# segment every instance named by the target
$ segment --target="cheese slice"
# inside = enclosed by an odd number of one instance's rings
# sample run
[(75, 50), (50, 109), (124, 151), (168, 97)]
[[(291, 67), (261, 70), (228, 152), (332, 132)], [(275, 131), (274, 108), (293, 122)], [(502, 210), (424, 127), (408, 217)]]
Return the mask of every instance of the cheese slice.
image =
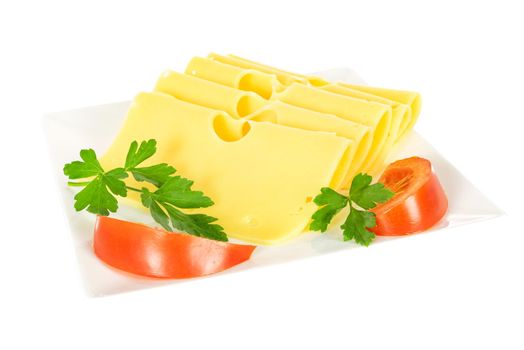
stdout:
[(287, 86), (293, 83), (298, 83), (309, 84), (306, 78), (301, 77), (296, 74), (288, 72), (272, 67), (231, 55), (226, 56), (217, 54), (216, 53), (212, 53), (207, 56), (211, 59), (223, 63), (234, 66), (248, 69), (252, 69), (269, 74), (274, 74), (277, 78), (280, 83)]
[(315, 86), (322, 86), (330, 83), (329, 82), (318, 76), (307, 75), (286, 71), (270, 66), (258, 62), (252, 61), (235, 55), (221, 56), (216, 54), (212, 54), (209, 56), (217, 56), (219, 60), (221, 59), (225, 62), (229, 64), (240, 66), (249, 67), (256, 69), (262, 70), (272, 74), (279, 74), (284, 77), (283, 81), (288, 83), (286, 85), (296, 82), (301, 83), (308, 85)]
[(334, 133), (338, 136), (343, 137), (351, 141), (350, 144), (339, 169), (344, 173), (341, 188), (348, 188), (353, 177), (359, 170), (368, 153), (371, 146), (372, 140), (369, 127), (332, 115), (318, 112), (287, 104), (279, 101), (276, 101), (245, 118), (253, 121), (264, 122), (270, 122), (302, 129), (315, 131), (330, 132)]
[(366, 86), (357, 85), (345, 83), (338, 83), (339, 85), (361, 91), (365, 92), (388, 99), (393, 101), (410, 106), (411, 110), (411, 118), (406, 130), (407, 131), (411, 130), (416, 122), (419, 116), (421, 108), (421, 97), (419, 93), (410, 91), (389, 89)]
[(343, 95), (361, 99), (372, 102), (376, 102), (391, 106), (392, 110), (392, 124), (393, 122), (392, 131), (396, 134), (395, 141), (397, 141), (407, 132), (411, 119), (411, 108), (407, 105), (403, 104), (375, 95), (338, 84), (327, 84), (320, 87), (321, 89)]
[(266, 99), (270, 99), (274, 92), (279, 92), (285, 87), (279, 82), (275, 75), (264, 73), (260, 71), (252, 69), (247, 69), (226, 64), (208, 58), (194, 57), (189, 63), (186, 69), (185, 73), (194, 76), (245, 91), (251, 91), (256, 93)]
[(240, 90), (226, 86), (210, 81), (192, 76), (171, 71), (167, 71), (161, 76), (156, 85), (155, 90), (166, 93), (178, 99), (195, 104), (224, 111), (233, 116), (240, 118), (250, 114), (254, 112), (265, 105), (267, 101), (255, 93)]
[[(409, 106), (411, 110), (407, 125), (401, 125), (398, 137), (399, 139), (412, 129), (417, 120), (420, 113), (421, 105), (421, 95), (415, 92), (380, 88), (342, 83), (336, 83), (339, 85), (376, 96), (378, 98), (382, 98), (405, 105)], [(213, 53), (208, 56), (218, 61), (239, 67), (255, 69), (269, 73), (278, 75), (281, 82), (286, 85), (296, 82), (317, 87), (323, 87), (327, 85), (332, 85), (332, 83), (320, 77), (289, 72), (285, 71), (240, 57), (233, 55), (223, 56)], [(369, 100), (369, 96), (357, 96), (356, 93), (353, 97)], [(374, 101), (384, 103), (384, 101)]]
[[(245, 117), (251, 119), (268, 119), (268, 113), (278, 113), (280, 117), (275, 123), (299, 128), (305, 130), (331, 132), (336, 132), (334, 125), (342, 126), (341, 136), (349, 136), (350, 141), (357, 144), (348, 148), (348, 152), (344, 158), (341, 173), (336, 175), (342, 177), (340, 186), (347, 187), (347, 183), (361, 166), (369, 153), (373, 139), (369, 127), (334, 116), (327, 116), (323, 113), (281, 103), (272, 103), (270, 108), (257, 107), (255, 111)], [(183, 96), (184, 100), (205, 106), (212, 107), (226, 111), (231, 110), (238, 110), (237, 105), (239, 90), (225, 87), (219, 89), (214, 83), (210, 83), (206, 80), (177, 73), (169, 72), (167, 78), (162, 77), (157, 85), (157, 90), (171, 94), (175, 97)], [(204, 99), (198, 91), (205, 91), (207, 86), (212, 86), (215, 90), (232, 92), (227, 94), (222, 93), (220, 101), (216, 103), (210, 103), (210, 99)], [(186, 80), (195, 85), (192, 92), (188, 91), (178, 92), (177, 87), (189, 85)], [(244, 113), (238, 113), (236, 117), (244, 117)], [(211, 71), (215, 68), (207, 65)], [(331, 124), (324, 128), (326, 122)], [(353, 164), (349, 164), (349, 160), (353, 160)], [(264, 111), (260, 115), (257, 111)], [(266, 105), (270, 102), (264, 101)]]
[[(382, 149), (385, 145), (391, 131), (391, 127), (392, 111), (390, 106), (337, 94), (314, 87), (294, 83), (281, 93), (277, 94), (275, 98), (283, 102), (324, 113), (333, 114), (341, 118), (365, 125), (371, 127), (372, 139), (372, 145), (362, 167), (362, 171), (369, 171), (377, 159), (382, 154)], [(386, 153), (390, 150), (386, 148)]]
[[(144, 162), (144, 166), (164, 162), (175, 166), (178, 174), (194, 181), (193, 189), (202, 191), (216, 203), (212, 207), (195, 210), (216, 217), (229, 236), (260, 244), (271, 244), (283, 242), (303, 232), (317, 207), (310, 199), (318, 193), (320, 188), (328, 186), (336, 188), (340, 182), (335, 175), (350, 144), (348, 140), (330, 133), (313, 132), (270, 123), (262, 123), (236, 119), (222, 112), (181, 101), (162, 93), (140, 93), (133, 102), (123, 126), (101, 161), (102, 165), (107, 168), (119, 167), (126, 156), (129, 145), (134, 139), (139, 141), (153, 138), (157, 140), (157, 154)], [(128, 185), (140, 187), (144, 183), (137, 183), (133, 178), (127, 178)], [(130, 199), (139, 200), (134, 192), (129, 192)]]
[(385, 161), (394, 145), (398, 141), (402, 125), (405, 129), (408, 126), (410, 117), (410, 109), (407, 105), (403, 105), (377, 96), (342, 86), (333, 84), (321, 86), (320, 89), (336, 93), (343, 95), (362, 99), (367, 101), (379, 103), (390, 106), (392, 109), (392, 121), (390, 131), (382, 148), (379, 154), (373, 163), (369, 165), (369, 169), (368, 172), (373, 175), (376, 175), (383, 169)]

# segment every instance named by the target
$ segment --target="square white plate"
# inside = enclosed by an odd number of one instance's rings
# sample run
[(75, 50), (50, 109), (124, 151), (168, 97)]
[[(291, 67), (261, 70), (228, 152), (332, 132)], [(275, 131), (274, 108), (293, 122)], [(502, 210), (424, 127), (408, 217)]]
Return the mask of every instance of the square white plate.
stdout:
[[(162, 280), (137, 277), (111, 268), (97, 259), (92, 250), (92, 238), (95, 216), (86, 212), (79, 213), (74, 210), (73, 205), (74, 190), (65, 185), (67, 181), (62, 172), (63, 165), (78, 158), (79, 150), (92, 147), (100, 156), (116, 135), (125, 117), (130, 101), (47, 114), (44, 118), (44, 125), (59, 189), (62, 195), (66, 214), (69, 221), (79, 265), (87, 293), (92, 296), (99, 296), (170, 284), (190, 282), (192, 280)], [(422, 137), (413, 131), (395, 150), (390, 160), (393, 160), (415, 155), (430, 159), (449, 198), (449, 211), (444, 220), (430, 231), (471, 223), (499, 216), (503, 213), (481, 193)], [(337, 228), (325, 234), (308, 233), (285, 245), (270, 247), (258, 247), (249, 261), (219, 274), (201, 278), (213, 278), (225, 273), (236, 272), (302, 258), (317, 256), (332, 252), (357, 248), (355, 244), (342, 241), (341, 234)], [(330, 80), (343, 81), (359, 84), (365, 84), (355, 73), (348, 69), (336, 69), (315, 74)], [(153, 224), (152, 218), (135, 209), (122, 204), (117, 216), (124, 219)], [(378, 237), (374, 244), (378, 242), (397, 238)]]

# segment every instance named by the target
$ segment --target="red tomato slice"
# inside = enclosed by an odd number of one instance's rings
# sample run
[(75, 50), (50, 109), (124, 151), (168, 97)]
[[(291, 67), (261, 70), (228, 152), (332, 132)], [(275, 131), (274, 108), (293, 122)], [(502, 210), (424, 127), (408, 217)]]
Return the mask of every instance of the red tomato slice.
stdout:
[(216, 241), (181, 233), (173, 233), (139, 224), (98, 215), (95, 227), (94, 238), (94, 253), (103, 261), (113, 267), (132, 273), (145, 276), (161, 278), (188, 278), (202, 276), (222, 271), (245, 261), (249, 259), (255, 247), (251, 245), (242, 245)]
[(377, 224), (372, 230), (377, 235), (391, 236), (404, 235), (425, 230), (436, 224), (446, 213), (448, 206), (448, 202), (443, 189), (437, 177), (432, 171), (430, 161), (419, 157), (412, 157), (391, 163), (386, 169), (379, 180), (388, 188), (395, 192), (394, 197), (387, 202), (379, 205), (371, 210), (376, 214)]

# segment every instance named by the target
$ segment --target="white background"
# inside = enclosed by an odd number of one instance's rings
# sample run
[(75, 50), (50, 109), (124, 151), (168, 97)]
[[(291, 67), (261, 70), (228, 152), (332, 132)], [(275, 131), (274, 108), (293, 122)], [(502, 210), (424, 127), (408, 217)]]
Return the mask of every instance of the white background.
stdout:
[[(381, 1), (255, 2), (224, 1), (144, 2), (5, 1), (0, 4), (0, 173), (1, 181), (0, 300), (0, 349), (170, 349), (213, 348), (266, 349), (270, 348), (441, 349), (522, 349), (524, 345), (523, 268), (524, 264), (522, 215), (524, 194), (522, 187), (524, 96), (523, 12), (516, 1), (434, 1)], [(210, 51), (235, 54), (300, 72), (350, 66), (371, 84), (418, 90), (424, 95), (423, 111), (417, 129), (471, 180), (509, 214), (503, 218), (364, 248), (257, 270), (110, 297), (90, 299), (83, 295), (68, 229), (50, 169), (40, 116), (46, 112), (131, 99), (140, 90), (149, 90), (160, 72), (167, 68), (181, 70), (192, 55), (204, 55)]]

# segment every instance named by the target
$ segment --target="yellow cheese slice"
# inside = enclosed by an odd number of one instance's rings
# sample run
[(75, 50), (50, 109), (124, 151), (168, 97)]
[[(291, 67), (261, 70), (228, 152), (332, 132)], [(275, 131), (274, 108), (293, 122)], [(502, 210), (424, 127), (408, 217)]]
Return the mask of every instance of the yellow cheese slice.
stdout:
[(271, 66), (265, 65), (261, 63), (253, 61), (235, 55), (221, 56), (214, 54), (210, 54), (217, 56), (225, 62), (232, 65), (250, 67), (254, 69), (264, 70), (265, 71), (272, 74), (279, 74), (284, 77), (283, 81), (287, 82), (286, 86), (294, 82), (302, 83), (307, 85), (308, 83), (313, 86), (322, 86), (330, 83), (319, 76), (304, 75), (292, 72), (282, 70)]
[(375, 160), (371, 163), (369, 165), (368, 173), (372, 175), (377, 175), (380, 170), (382, 170), (384, 163), (392, 149), (395, 142), (397, 141), (401, 124), (404, 119), (404, 116), (409, 109), (407, 106), (393, 103), (388, 103), (388, 100), (381, 102), (379, 97), (376, 98), (372, 95), (366, 99), (356, 96), (360, 92), (355, 93), (350, 90), (352, 89), (337, 85), (325, 85), (319, 89), (321, 89), (346, 96), (359, 98), (373, 103), (380, 103), (389, 106), (392, 112), (391, 117), (391, 126), (383, 146), (379, 152)]
[(348, 188), (351, 181), (359, 170), (371, 147), (372, 139), (369, 127), (332, 115), (318, 112), (284, 103), (279, 101), (275, 101), (246, 118), (250, 120), (262, 122), (270, 122), (302, 129), (315, 131), (330, 132), (334, 133), (338, 136), (346, 138), (351, 141), (348, 150), (344, 156), (344, 160), (341, 164), (340, 169), (344, 174), (341, 188)]
[(337, 84), (327, 84), (320, 87), (321, 89), (332, 92), (372, 102), (376, 102), (391, 106), (392, 110), (392, 132), (396, 134), (395, 141), (398, 141), (408, 129), (411, 119), (411, 108), (407, 105), (403, 104), (372, 94)]
[(366, 86), (356, 85), (345, 83), (338, 83), (342, 86), (348, 87), (357, 90), (369, 93), (378, 96), (392, 100), (397, 102), (403, 104), (410, 106), (411, 110), (411, 118), (406, 130), (407, 131), (411, 130), (416, 122), (419, 116), (421, 108), (421, 97), (419, 93), (410, 91), (389, 89)]
[(327, 81), (320, 77), (316, 76), (307, 76), (306, 78), (308, 81), (312, 86), (321, 87), (325, 85), (329, 84), (331, 83)]
[[(322, 113), (317, 112), (294, 106), (287, 105), (283, 104), (273, 104), (272, 110), (274, 114), (277, 110), (283, 123), (276, 123), (278, 124), (296, 127), (306, 130), (332, 132), (336, 131), (333, 125), (344, 125), (345, 130), (341, 131), (343, 137), (349, 133), (351, 137), (351, 141), (357, 144), (348, 148), (349, 150), (344, 158), (345, 169), (340, 170), (342, 181), (340, 186), (345, 187), (357, 170), (360, 168), (369, 152), (372, 140), (370, 129), (363, 125), (333, 116), (326, 116)], [(188, 85), (185, 81), (188, 80), (196, 85), (192, 91), (176, 92), (170, 87), (166, 88), (165, 78), (161, 78), (156, 90), (171, 94), (176, 97), (183, 96), (184, 100), (205, 106), (212, 107), (226, 111), (231, 110), (237, 110), (238, 90), (233, 89), (235, 93), (222, 94), (219, 103), (212, 104), (209, 100), (204, 100), (198, 92), (205, 90), (206, 86), (210, 85), (206, 80), (198, 78), (193, 80), (190, 76), (177, 73), (170, 72), (167, 79), (171, 79), (170, 84), (175, 86)], [(257, 111), (249, 115), (249, 119), (253, 119), (252, 115), (256, 115), (258, 111), (264, 110), (263, 116), (260, 115), (256, 118), (267, 118), (270, 109), (259, 109), (257, 104)], [(330, 127), (323, 127), (322, 124), (326, 123), (326, 119), (335, 119), (339, 119), (339, 121), (333, 120)], [(214, 88), (218, 90), (216, 84), (210, 84)], [(236, 117), (243, 117), (243, 113), (239, 113)], [(348, 164), (349, 160), (354, 160), (352, 164)], [(215, 68), (208, 65), (211, 71)], [(358, 150), (356, 158), (353, 154)], [(231, 91), (232, 89), (225, 89), (225, 91)]]
[[(382, 150), (389, 136), (391, 129), (392, 110), (390, 106), (337, 94), (314, 87), (294, 83), (282, 92), (276, 95), (276, 99), (286, 103), (313, 110), (324, 113), (333, 114), (341, 118), (365, 125), (370, 127), (373, 140), (370, 150), (362, 167), (362, 171), (369, 171), (379, 155), (383, 154)], [(386, 152), (390, 151), (386, 148)]]
[[(194, 181), (193, 189), (202, 191), (216, 202), (213, 206), (196, 211), (217, 217), (229, 236), (260, 244), (280, 243), (296, 236), (306, 228), (311, 216), (317, 207), (311, 200), (322, 187), (328, 186), (336, 188), (341, 180), (336, 177), (340, 163), (350, 144), (348, 140), (330, 133), (314, 132), (268, 123), (260, 123), (235, 119), (222, 112), (181, 101), (162, 93), (140, 93), (131, 106), (123, 126), (112, 144), (101, 160), (103, 167), (110, 168), (121, 166), (121, 160), (125, 159), (129, 145), (134, 140), (157, 139), (158, 152), (145, 162), (144, 166), (164, 162), (172, 165), (178, 170), (178, 174)], [(131, 186), (143, 186), (129, 177), (126, 182)], [(131, 199), (137, 200), (137, 194), (130, 192)]]
[[(412, 129), (417, 120), (420, 113), (421, 105), (421, 95), (415, 92), (380, 88), (342, 83), (336, 83), (339, 85), (356, 90), (374, 95), (379, 98), (384, 98), (401, 104), (408, 105), (411, 109), (411, 116), (407, 125), (401, 125), (401, 129), (399, 133), (399, 139), (403, 137), (406, 133)], [(240, 67), (256, 69), (269, 73), (276, 74), (280, 77), (281, 82), (286, 85), (296, 82), (317, 87), (322, 87), (331, 83), (320, 77), (300, 74), (285, 71), (269, 66), (243, 58), (233, 55), (223, 56), (213, 53), (208, 56), (224, 63)], [(367, 97), (352, 96), (368, 100)]]
[(194, 57), (189, 63), (186, 69), (185, 73), (194, 76), (245, 91), (251, 91), (256, 93), (266, 99), (270, 99), (274, 92), (282, 91), (284, 87), (278, 80), (275, 75), (264, 73), (260, 71), (251, 69), (247, 69), (226, 64), (208, 58)]
[(298, 75), (275, 68), (251, 61), (244, 59), (231, 55), (225, 56), (214, 53), (212, 53), (207, 56), (213, 60), (230, 65), (243, 68), (257, 70), (269, 74), (274, 74), (277, 78), (280, 83), (287, 86), (293, 83), (301, 83), (308, 84), (307, 79), (298, 76)]
[(195, 104), (224, 111), (233, 116), (240, 118), (252, 113), (264, 106), (268, 102), (256, 93), (239, 90), (210, 81), (192, 76), (171, 71), (167, 71), (161, 76), (156, 85), (155, 90), (166, 93), (178, 99)]

